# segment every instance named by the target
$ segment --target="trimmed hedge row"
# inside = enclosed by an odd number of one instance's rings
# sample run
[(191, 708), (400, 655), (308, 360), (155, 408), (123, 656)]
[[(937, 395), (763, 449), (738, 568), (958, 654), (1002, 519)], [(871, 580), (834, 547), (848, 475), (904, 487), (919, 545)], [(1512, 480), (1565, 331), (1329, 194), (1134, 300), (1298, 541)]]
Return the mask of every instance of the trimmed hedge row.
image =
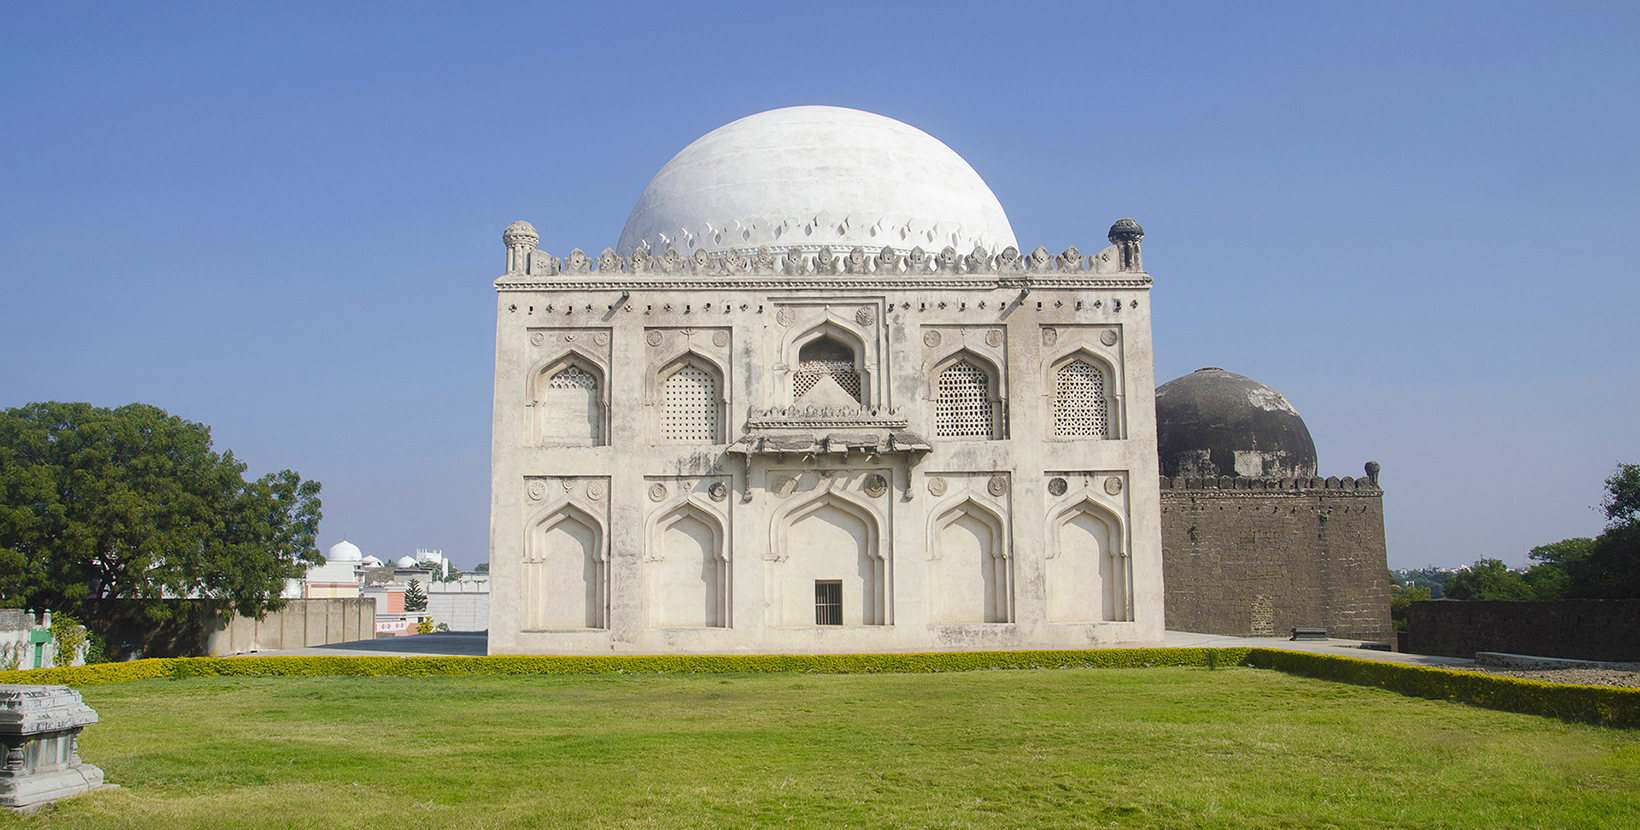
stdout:
[(376, 657), (340, 656), (290, 656), (152, 659), (84, 666), (0, 672), (0, 683), (60, 684), (74, 686), (178, 676), (329, 676), (555, 675), (641, 673), (807, 672), (814, 673), (917, 673), (1007, 669), (1108, 668), (1164, 666), (1245, 665), (1319, 679), (1382, 688), (1410, 696), (1466, 703), (1486, 708), (1610, 726), (1640, 727), (1640, 689), (1565, 685), (1488, 674), (1269, 648), (1120, 649), (817, 655)]
[(826, 673), (912, 673), (1039, 668), (1098, 668), (1207, 665), (1210, 652), (1218, 665), (1234, 665), (1244, 659), (1249, 649), (1126, 649), (813, 655), (499, 656), (471, 657), (253, 656), (214, 658), (160, 658), (85, 666), (0, 672), (0, 683), (43, 683), (75, 686), (182, 675), (205, 676), (319, 676), (552, 675), (644, 673), (799, 672)]
[(1496, 710), (1557, 718), (1570, 721), (1631, 728), (1640, 727), (1640, 689), (1560, 684), (1472, 671), (1445, 669), (1340, 656), (1255, 647), (1245, 658), (1245, 665), (1324, 680), (1382, 688), (1410, 696), (1465, 703)]

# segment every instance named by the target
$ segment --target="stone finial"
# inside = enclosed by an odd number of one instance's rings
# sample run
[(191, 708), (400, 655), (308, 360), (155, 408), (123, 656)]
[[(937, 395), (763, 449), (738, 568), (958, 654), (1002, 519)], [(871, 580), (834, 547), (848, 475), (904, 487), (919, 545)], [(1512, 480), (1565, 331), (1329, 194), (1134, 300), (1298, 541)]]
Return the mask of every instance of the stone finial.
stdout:
[(1144, 235), (1142, 227), (1132, 218), (1122, 218), (1111, 226), (1108, 236), (1109, 241), (1117, 247), (1120, 259), (1119, 270), (1125, 272), (1143, 272), (1140, 243)]
[(900, 274), (900, 265), (901, 259), (895, 251), (889, 246), (884, 246), (877, 256), (874, 262), (876, 274)]
[(1084, 259), (1076, 247), (1070, 246), (1056, 260), (1058, 270), (1064, 272), (1079, 272), (1084, 270)]
[(503, 234), (503, 241), (508, 250), (507, 267), (507, 274), (522, 274), (527, 272), (528, 252), (535, 247), (539, 240), (538, 234), (530, 223), (521, 220), (508, 225)]
[(1374, 488), (1379, 487), (1379, 474), (1382, 466), (1376, 461), (1370, 461), (1365, 464), (1365, 471), (1369, 480)]
[(843, 260), (844, 272), (851, 274), (864, 274), (869, 272), (868, 256), (862, 247), (856, 246), (850, 250)]
[(935, 256), (934, 263), (936, 273), (947, 274), (953, 274), (958, 273), (961, 262), (961, 257), (953, 246), (947, 245)]
[(992, 261), (991, 256), (983, 246), (976, 245), (972, 253), (964, 258), (964, 270), (969, 273), (980, 273), (992, 271)]
[(597, 268), (600, 273), (608, 273), (612, 274), (623, 270), (624, 260), (616, 254), (613, 249), (606, 247), (597, 260)]
[(1045, 274), (1051, 272), (1054, 260), (1052, 256), (1044, 246), (1039, 246), (1026, 257), (1026, 272), (1033, 274)]

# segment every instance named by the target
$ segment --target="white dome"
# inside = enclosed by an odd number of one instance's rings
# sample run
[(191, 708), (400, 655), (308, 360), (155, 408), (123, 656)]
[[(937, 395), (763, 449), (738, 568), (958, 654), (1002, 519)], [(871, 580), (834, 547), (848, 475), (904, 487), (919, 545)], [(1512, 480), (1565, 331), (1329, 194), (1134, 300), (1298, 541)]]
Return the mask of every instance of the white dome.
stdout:
[(329, 549), (325, 558), (327, 562), (357, 562), (362, 560), (362, 551), (356, 546), (344, 540)]
[(401, 568), (414, 568), (418, 564), (415, 558), (410, 556), (405, 556), (395, 560), (395, 565)]
[(993, 253), (1017, 243), (1002, 206), (977, 173), (953, 150), (924, 132), (893, 119), (853, 109), (824, 106), (805, 106), (773, 110), (746, 117), (710, 132), (681, 151), (656, 174), (636, 204), (621, 235), (616, 252), (627, 256), (643, 242), (657, 255), (670, 246), (687, 256), (695, 251), (751, 250), (759, 246), (848, 249), (858, 245), (874, 252), (888, 245), (904, 252), (918, 246), (933, 254), (950, 245), (965, 255), (978, 244)]
[(363, 557), (362, 564), (373, 567), (379, 567), (384, 564), (381, 560), (373, 555)]

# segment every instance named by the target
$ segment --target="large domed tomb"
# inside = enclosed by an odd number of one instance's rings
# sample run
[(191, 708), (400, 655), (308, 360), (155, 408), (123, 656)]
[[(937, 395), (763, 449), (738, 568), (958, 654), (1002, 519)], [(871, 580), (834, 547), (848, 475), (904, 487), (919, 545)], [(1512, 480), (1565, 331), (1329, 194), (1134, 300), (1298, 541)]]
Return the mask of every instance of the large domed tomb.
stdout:
[(891, 118), (839, 107), (792, 107), (741, 118), (690, 143), (652, 177), (613, 246), (555, 256), (537, 247), (545, 235), (523, 220), (505, 229), (506, 273), (498, 279), (492, 466), (491, 653), (810, 653), (1154, 645), (1162, 642), (1162, 580), (1148, 277), (1138, 254), (1144, 230), (1130, 218), (1115, 222), (1098, 252), (1021, 250), (999, 201), (971, 166), (941, 141)]

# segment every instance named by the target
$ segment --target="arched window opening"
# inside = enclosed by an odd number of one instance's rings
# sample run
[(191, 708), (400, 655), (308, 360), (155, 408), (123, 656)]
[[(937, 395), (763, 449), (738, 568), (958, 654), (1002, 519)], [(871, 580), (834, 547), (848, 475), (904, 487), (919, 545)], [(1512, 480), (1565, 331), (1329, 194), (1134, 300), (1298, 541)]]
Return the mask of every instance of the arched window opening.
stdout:
[(1109, 437), (1109, 423), (1105, 375), (1101, 368), (1086, 361), (1073, 360), (1060, 368), (1056, 374), (1054, 394), (1054, 428), (1056, 436), (1103, 438)]
[(857, 402), (863, 402), (861, 378), (856, 364), (854, 351), (847, 345), (826, 335), (803, 346), (799, 351), (799, 363), (793, 379), (793, 397), (794, 401), (802, 398), (817, 386), (828, 380), (832, 381)]
[(721, 425), (719, 382), (715, 373), (692, 364), (685, 364), (665, 378), (662, 384), (662, 402), (661, 425), (663, 437), (668, 440), (714, 443), (720, 443)]
[(598, 444), (602, 442), (602, 400), (599, 377), (587, 369), (575, 363), (571, 363), (542, 378), (538, 385), (535, 402), (541, 440), (549, 442), (565, 442)]
[(940, 373), (937, 385), (935, 432), (938, 437), (994, 437), (993, 408), (990, 377), (980, 368), (963, 359)]

